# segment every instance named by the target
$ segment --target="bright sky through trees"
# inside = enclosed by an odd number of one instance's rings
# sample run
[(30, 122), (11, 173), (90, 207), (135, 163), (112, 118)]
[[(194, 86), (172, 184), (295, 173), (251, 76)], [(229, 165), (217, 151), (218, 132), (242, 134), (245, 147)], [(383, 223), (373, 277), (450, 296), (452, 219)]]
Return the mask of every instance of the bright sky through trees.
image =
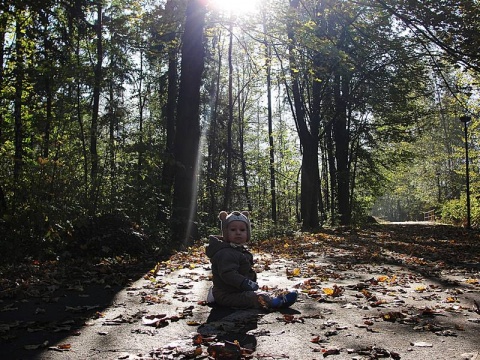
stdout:
[(209, 0), (208, 4), (211, 9), (215, 9), (218, 11), (222, 11), (227, 12), (238, 15), (243, 14), (251, 13), (260, 10), (261, 0)]

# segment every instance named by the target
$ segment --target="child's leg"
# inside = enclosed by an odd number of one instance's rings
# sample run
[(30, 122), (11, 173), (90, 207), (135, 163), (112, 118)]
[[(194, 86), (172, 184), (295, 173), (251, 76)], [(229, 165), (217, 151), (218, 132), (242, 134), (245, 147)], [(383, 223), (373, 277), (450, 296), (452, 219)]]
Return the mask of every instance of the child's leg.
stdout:
[(271, 298), (269, 302), (269, 308), (274, 309), (286, 308), (289, 307), (295, 303), (298, 297), (298, 293), (295, 291), (289, 291), (291, 292), (284, 293), (274, 298)]
[(260, 293), (258, 294), (253, 291), (235, 292), (230, 292), (213, 287), (213, 294), (216, 303), (222, 306), (241, 309), (250, 308), (278, 309), (290, 307), (292, 305), (296, 302), (298, 295), (297, 291), (293, 291), (273, 297), (265, 293)]
[(248, 308), (261, 308), (263, 303), (259, 302), (259, 297), (254, 291), (234, 292), (229, 292), (214, 288), (213, 289), (213, 293), (215, 300), (215, 302), (219, 305), (227, 307), (243, 309)]

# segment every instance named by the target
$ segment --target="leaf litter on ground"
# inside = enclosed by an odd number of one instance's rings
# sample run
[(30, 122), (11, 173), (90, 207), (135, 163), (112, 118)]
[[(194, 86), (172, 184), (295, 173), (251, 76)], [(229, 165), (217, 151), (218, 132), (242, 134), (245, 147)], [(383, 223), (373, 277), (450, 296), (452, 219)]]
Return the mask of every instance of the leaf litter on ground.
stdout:
[[(345, 309), (379, 309), (378, 314), (365, 318), (363, 323), (349, 324), (353, 327), (375, 333), (382, 322), (408, 326), (415, 332), (431, 332), (443, 337), (455, 337), (463, 330), (463, 325), (445, 325), (435, 319), (451, 314), (459, 314), (475, 325), (479, 323), (479, 286), (480, 240), (478, 234), (447, 226), (399, 226), (381, 226), (355, 230), (349, 229), (325, 230), (317, 234), (302, 234), (273, 238), (251, 245), (257, 259), (255, 268), (258, 273), (284, 268), (283, 276), (295, 281), (304, 301), (327, 302)], [(14, 300), (0, 304), (2, 312), (18, 312), (17, 302), (39, 297), (48, 302), (61, 287), (80, 294), (86, 286), (93, 283), (110, 285), (115, 278), (114, 283), (127, 284), (127, 260), (123, 266), (120, 258), (114, 261), (106, 260), (91, 266), (74, 264), (69, 271), (54, 262), (42, 264), (36, 261), (21, 265), (20, 280), (14, 272), (4, 271), (7, 276), (0, 281), (0, 299)], [(182, 302), (188, 299), (193, 282), (209, 281), (209, 276), (197, 269), (209, 269), (209, 262), (204, 253), (204, 244), (198, 244), (183, 251), (177, 252), (166, 260), (158, 262), (143, 277), (149, 284), (140, 289), (127, 289), (134, 295), (141, 297), (141, 302), (149, 307), (168, 302), (164, 295), (169, 293)], [(188, 340), (183, 352), (177, 349), (184, 357), (201, 355), (216, 358), (232, 352), (242, 358), (250, 358), (255, 349), (243, 350), (240, 344), (222, 342), (214, 334), (206, 341)], [(104, 325), (119, 325), (141, 321), (144, 326), (156, 328), (167, 326), (172, 322), (183, 321), (190, 326), (200, 326), (202, 322), (192, 318), (193, 305), (175, 314), (151, 313), (147, 312), (129, 319), (119, 317), (104, 321)], [(328, 340), (349, 326), (332, 329), (324, 323), (323, 334), (315, 334), (311, 342), (320, 346), (312, 350), (322, 352), (324, 357), (342, 352), (354, 352), (361, 355), (398, 357), (396, 352), (372, 347), (367, 343), (362, 350), (328, 346)], [(0, 336), (7, 340), (20, 335), (23, 324), (13, 322), (0, 325)], [(308, 317), (285, 315), (276, 319), (290, 326), (302, 326)], [(67, 312), (82, 314), (96, 309), (97, 304), (83, 307), (66, 307)], [(39, 324), (29, 324), (38, 327), (40, 331), (54, 331), (67, 328), (58, 323), (43, 327)], [(187, 270), (173, 284), (167, 275), (183, 269)], [(135, 329), (136, 333), (154, 336), (157, 332), (147, 329)], [(49, 342), (25, 346), (33, 350), (47, 347)], [(263, 285), (264, 291), (283, 291), (273, 286)], [(157, 349), (156, 355), (173, 351), (171, 346), (164, 349)], [(91, 319), (103, 317), (100, 312), (95, 312)], [(417, 303), (429, 303), (429, 307), (418, 307)], [(421, 347), (426, 343), (414, 342), (412, 346)], [(272, 336), (267, 332), (263, 332), (263, 336)], [(200, 300), (197, 306), (205, 306)], [(325, 312), (316, 318), (324, 318)], [(359, 278), (359, 273), (367, 276)]]

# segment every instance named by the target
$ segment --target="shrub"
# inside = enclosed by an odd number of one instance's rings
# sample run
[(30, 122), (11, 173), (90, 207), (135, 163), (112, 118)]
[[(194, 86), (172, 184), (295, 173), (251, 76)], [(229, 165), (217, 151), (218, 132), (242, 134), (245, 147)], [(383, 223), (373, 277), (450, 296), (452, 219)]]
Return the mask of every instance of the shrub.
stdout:
[[(441, 213), (442, 221), (446, 223), (457, 225), (465, 225), (467, 221), (467, 217), (466, 196), (462, 196), (460, 199), (456, 199), (450, 200), (443, 204)], [(471, 227), (477, 227), (480, 223), (480, 201), (475, 197), (471, 197), (470, 205), (471, 219)]]

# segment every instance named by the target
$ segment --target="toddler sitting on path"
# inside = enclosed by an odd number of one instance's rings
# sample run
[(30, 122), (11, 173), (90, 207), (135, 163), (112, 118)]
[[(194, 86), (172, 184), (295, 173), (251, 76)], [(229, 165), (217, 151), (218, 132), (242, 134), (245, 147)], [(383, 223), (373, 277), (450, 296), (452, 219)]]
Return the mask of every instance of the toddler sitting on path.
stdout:
[(253, 268), (253, 255), (244, 245), (250, 240), (251, 228), (248, 211), (235, 211), (229, 214), (222, 210), (219, 215), (223, 236), (210, 236), (206, 252), (212, 264), (213, 286), (210, 290), (207, 302), (233, 308), (258, 308), (275, 309), (286, 308), (294, 304), (297, 299), (298, 294), (294, 291), (275, 297), (260, 292), (256, 292), (259, 288), (256, 274)]

